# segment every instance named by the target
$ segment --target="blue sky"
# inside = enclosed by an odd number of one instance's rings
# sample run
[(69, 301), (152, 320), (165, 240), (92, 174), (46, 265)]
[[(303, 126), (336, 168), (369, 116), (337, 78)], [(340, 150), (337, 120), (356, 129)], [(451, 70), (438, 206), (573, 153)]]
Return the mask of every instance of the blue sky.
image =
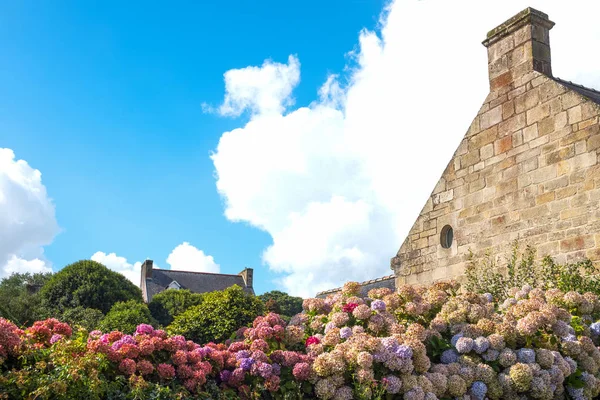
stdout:
[(375, 27), (383, 1), (367, 0), (321, 2), (239, 1), (207, 2), (129, 2), (126, 8), (119, 2), (5, 2), (0, 13), (0, 93), (0, 147), (8, 147), (42, 173), (42, 180), (56, 206), (56, 218), (62, 231), (44, 251), (55, 270), (78, 259), (88, 258), (97, 251), (114, 252), (130, 260), (154, 259), (160, 266), (174, 247), (186, 241), (212, 255), (225, 273), (236, 273), (245, 266), (256, 267), (256, 289), (260, 292), (273, 288), (261, 263), (261, 251), (272, 241), (268, 234), (242, 223), (230, 223), (223, 215), (223, 203), (215, 188), (214, 167), (208, 155), (215, 149), (222, 133), (240, 122), (202, 112), (201, 102), (218, 103), (223, 100), (223, 73), (228, 70), (262, 63), (265, 58), (285, 62), (289, 54), (296, 54), (303, 60), (302, 83), (294, 93), (298, 104), (309, 104), (330, 70), (341, 70), (345, 63), (344, 53), (354, 48), (361, 27)]
[(287, 2), (212, 2), (127, 2), (30, 1), (4, 2), (0, 7), (0, 277), (16, 271), (58, 270), (69, 263), (91, 257), (137, 281), (140, 261), (151, 257), (159, 267), (236, 273), (245, 267), (255, 268), (255, 289), (259, 293), (276, 288), (306, 297), (349, 280), (360, 281), (390, 274), (390, 262), (488, 92), (486, 51), (481, 44), (486, 32), (529, 5), (548, 13), (557, 24), (551, 33), (554, 75), (593, 87), (600, 88), (600, 53), (590, 51), (600, 39), (600, 28), (594, 19), (600, 10), (597, 1), (582, 0), (578, 7), (556, 0), (508, 0), (501, 2), (426, 0), (346, 0)]

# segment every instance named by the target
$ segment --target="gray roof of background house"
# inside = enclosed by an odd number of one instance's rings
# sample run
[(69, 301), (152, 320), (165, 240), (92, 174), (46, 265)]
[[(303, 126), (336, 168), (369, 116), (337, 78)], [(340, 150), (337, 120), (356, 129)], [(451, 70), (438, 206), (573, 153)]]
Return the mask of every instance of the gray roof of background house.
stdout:
[(590, 88), (585, 87), (581, 85), (568, 81), (563, 80), (559, 78), (553, 77), (555, 81), (571, 90), (572, 90), (583, 96), (588, 98), (596, 103), (600, 104), (600, 91)]
[[(365, 298), (367, 295), (368, 291), (378, 288), (388, 288), (394, 291), (396, 290), (395, 279), (395, 274), (386, 276), (374, 279), (359, 283), (361, 287), (361, 295)], [(316, 298), (323, 298), (327, 297), (327, 295), (336, 293), (342, 290), (340, 288), (336, 288), (317, 293)]]
[(240, 275), (222, 274), (201, 272), (194, 272), (157, 269), (152, 269), (152, 278), (146, 278), (147, 301), (150, 302), (153, 296), (166, 289), (171, 282), (175, 281), (180, 285), (182, 289), (187, 289), (196, 293), (205, 293), (219, 290), (223, 290), (236, 284), (250, 294), (254, 294), (253, 289), (246, 287), (243, 277)]

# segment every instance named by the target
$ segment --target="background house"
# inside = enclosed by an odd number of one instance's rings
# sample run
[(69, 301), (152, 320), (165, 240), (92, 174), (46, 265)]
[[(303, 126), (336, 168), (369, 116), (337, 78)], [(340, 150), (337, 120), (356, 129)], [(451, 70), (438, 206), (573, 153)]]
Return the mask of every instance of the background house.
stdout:
[(231, 286), (237, 285), (243, 288), (247, 293), (254, 294), (253, 285), (253, 269), (247, 268), (235, 275), (231, 274), (218, 274), (214, 273), (182, 271), (153, 268), (153, 260), (147, 260), (142, 264), (141, 271), (141, 278), (140, 287), (142, 291), (143, 298), (145, 302), (150, 302), (153, 296), (167, 289), (187, 289), (195, 293), (203, 293), (226, 289)]

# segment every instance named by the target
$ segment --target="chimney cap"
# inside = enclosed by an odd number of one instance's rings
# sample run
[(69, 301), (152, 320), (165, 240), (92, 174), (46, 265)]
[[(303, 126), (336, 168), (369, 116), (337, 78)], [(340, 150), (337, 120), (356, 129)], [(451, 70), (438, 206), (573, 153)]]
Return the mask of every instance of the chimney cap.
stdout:
[(484, 46), (488, 47), (493, 44), (522, 27), (528, 24), (541, 26), (549, 30), (556, 24), (550, 20), (547, 14), (544, 13), (531, 7), (529, 7), (514, 16), (487, 33), (486, 39), (482, 42)]

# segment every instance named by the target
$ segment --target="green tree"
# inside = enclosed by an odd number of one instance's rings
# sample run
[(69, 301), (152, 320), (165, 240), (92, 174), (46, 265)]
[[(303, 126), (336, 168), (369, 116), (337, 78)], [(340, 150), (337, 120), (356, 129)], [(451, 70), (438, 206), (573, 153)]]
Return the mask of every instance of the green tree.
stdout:
[(82, 260), (69, 265), (53, 275), (50, 279), (41, 289), (42, 304), (61, 313), (70, 308), (80, 307), (97, 309), (106, 314), (115, 303), (130, 300), (142, 302), (141, 290), (122, 275), (109, 269), (100, 263), (89, 260)]
[(31, 325), (33, 322), (46, 316), (46, 312), (41, 306), (41, 299), (39, 289), (42, 285), (50, 279), (53, 273), (38, 273), (34, 274), (26, 273), (14, 273), (0, 282), (0, 316), (13, 321), (16, 325), (26, 326)]
[(100, 321), (104, 318), (104, 314), (99, 310), (91, 308), (77, 307), (71, 308), (65, 310), (60, 319), (63, 321), (68, 323), (72, 326), (79, 326), (85, 328), (88, 332), (97, 329)]
[(135, 300), (130, 300), (126, 302), (119, 302), (114, 305), (100, 323), (98, 329), (104, 332), (109, 332), (114, 330), (118, 330), (124, 333), (133, 334), (138, 324), (149, 324), (156, 327), (158, 325), (156, 321), (152, 316), (148, 307), (145, 303), (141, 303)]
[[(274, 291), (267, 292), (257, 297), (259, 297), (267, 306), (267, 302), (269, 302), (268, 311), (276, 312), (277, 308), (280, 310), (279, 313), (285, 316), (291, 317), (301, 312), (302, 312), (302, 306), (303, 298), (291, 296), (286, 293), (276, 290), (272, 290)], [(276, 306), (272, 305), (272, 301), (276, 303)]]
[(168, 289), (153, 296), (151, 301), (148, 306), (153, 317), (163, 326), (169, 325), (175, 317), (184, 312), (189, 308), (200, 304), (203, 300), (202, 294), (194, 293), (185, 289)]
[(166, 330), (172, 335), (178, 334), (183, 335), (188, 339), (201, 343), (206, 343), (212, 341), (219, 342), (228, 339), (238, 329), (251, 323), (256, 317), (264, 313), (264, 305), (257, 297), (246, 293), (239, 286), (235, 285), (225, 290), (207, 293), (203, 295), (203, 301), (200, 305), (194, 306), (176, 317), (171, 325)]

